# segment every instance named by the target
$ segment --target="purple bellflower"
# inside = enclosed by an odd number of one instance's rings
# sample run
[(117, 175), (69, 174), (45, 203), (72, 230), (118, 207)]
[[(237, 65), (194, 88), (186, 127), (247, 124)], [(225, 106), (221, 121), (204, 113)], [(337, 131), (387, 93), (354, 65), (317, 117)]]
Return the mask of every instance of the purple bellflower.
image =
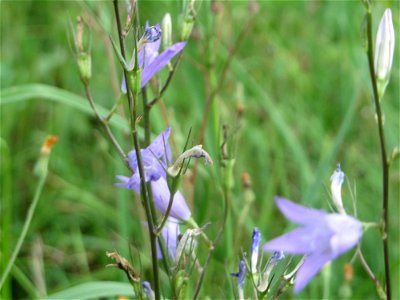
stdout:
[[(150, 27), (146, 21), (146, 27), (144, 35), (142, 39), (145, 39), (145, 44), (138, 54), (138, 64), (140, 68), (142, 68), (141, 85), (142, 89), (152, 77), (168, 64), (169, 61), (177, 54), (183, 50), (186, 45), (186, 42), (179, 42), (172, 45), (159, 54), (159, 50), (161, 42), (161, 30), (159, 24)], [(126, 93), (125, 77), (123, 76), (121, 88), (123, 93)], [(133, 68), (134, 57), (131, 62), (130, 67)]]
[[(166, 223), (161, 232), (161, 234), (164, 240), (168, 253), (168, 254), (170, 258), (175, 259), (177, 247), (178, 238), (180, 234), (179, 222), (180, 221), (169, 216)], [(160, 249), (160, 245), (157, 242), (157, 253), (158, 259), (162, 259), (162, 253)]]
[(283, 251), (287, 253), (306, 256), (304, 263), (298, 270), (295, 281), (295, 293), (300, 292), (305, 286), (320, 270), (324, 265), (355, 246), (358, 242), (362, 235), (362, 224), (356, 219), (348, 215), (335, 213), (329, 214), (322, 210), (317, 210), (301, 206), (283, 198), (275, 198), (275, 201), (282, 213), (290, 220), (303, 226), (274, 239), (264, 245), (263, 250), (268, 251)]
[(251, 256), (251, 271), (252, 273), (256, 273), (257, 271), (257, 266), (259, 254), (259, 248), (261, 240), (261, 233), (259, 229), (254, 227), (252, 237)]
[[(161, 213), (165, 213), (169, 204), (170, 192), (167, 182), (166, 174), (167, 164), (171, 159), (171, 152), (167, 142), (170, 134), (170, 128), (166, 128), (146, 149), (141, 149), (141, 156), (143, 164), (145, 179), (146, 182), (151, 182), (152, 191), (154, 202), (156, 207)], [(116, 186), (132, 189), (139, 193), (140, 193), (140, 178), (135, 149), (128, 153), (129, 166), (134, 173), (131, 177), (121, 176), (116, 176), (121, 182), (116, 184)], [(191, 213), (181, 193), (177, 191), (174, 196), (173, 204), (170, 213), (170, 217), (184, 221), (189, 220)]]

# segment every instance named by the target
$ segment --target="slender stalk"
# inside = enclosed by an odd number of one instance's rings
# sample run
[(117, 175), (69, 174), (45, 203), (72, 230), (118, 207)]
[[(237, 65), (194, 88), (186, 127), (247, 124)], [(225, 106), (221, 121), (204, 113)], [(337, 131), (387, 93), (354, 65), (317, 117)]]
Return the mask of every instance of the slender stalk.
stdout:
[(46, 167), (46, 172), (42, 173), (37, 187), (34, 196), (33, 200), (29, 208), (27, 216), (25, 220), (24, 225), (10, 259), (0, 281), (0, 290), (5, 282), (15, 262), (28, 231), (37, 205), (41, 195), (47, 176), (47, 165)]
[(181, 59), (183, 52), (181, 52), (178, 56), (169, 73), (166, 81), (164, 85), (161, 89), (159, 94), (151, 101), (145, 105), (149, 108), (153, 107), (162, 97), (167, 89), (171, 81), (179, 63)]
[(155, 229), (155, 233), (157, 236), (160, 235), (160, 234), (162, 230), (165, 225), (170, 213), (173, 203), (175, 192), (176, 191), (170, 193), (170, 195), (169, 202), (166, 211), (162, 220), (159, 226)]
[(373, 282), (376, 287), (376, 289), (380, 298), (382, 299), (386, 298), (381, 296), (383, 292), (383, 296), (385, 296), (383, 289), (379, 281), (376, 277), (374, 273), (373, 273), (364, 257), (360, 247), (359, 245), (357, 249), (357, 254), (361, 262), (361, 264), (366, 272)]
[[(128, 75), (126, 70), (124, 68), (124, 74), (130, 112), (131, 134), (133, 139), (134, 145), (138, 166), (141, 183), (140, 182), (141, 188), (140, 189), (147, 220), (148, 221), (150, 242), (151, 244), (152, 264), (154, 284), (155, 299), (160, 300), (159, 271), (157, 254), (156, 241), (157, 237), (154, 233), (154, 225), (153, 221), (154, 217), (152, 214), (150, 200), (148, 196), (147, 188), (145, 180), (144, 171), (141, 155), (141, 150), (139, 142), (138, 135), (136, 128), (136, 102), (138, 95), (133, 95), (128, 85)], [(124, 34), (122, 30), (121, 22), (119, 13), (118, 2), (117, 0), (113, 0), (113, 2), (116, 20), (121, 54), (124, 60), (126, 61), (126, 55), (124, 41)], [(137, 70), (137, 58), (136, 60), (134, 72)], [(137, 50), (136, 55), (137, 57)]]
[(116, 139), (111, 131), (110, 126), (109, 128), (108, 123), (105, 118), (104, 120), (98, 112), (90, 90), (89, 84), (88, 83), (84, 83), (84, 85), (86, 96), (92, 109), (96, 116), (96, 117), (100, 122), (105, 130), (107, 135), (109, 139), (116, 149), (118, 153), (126, 164), (129, 166), (127, 157)]
[(198, 298), (201, 287), (204, 279), (205, 273), (208, 267), (209, 263), (216, 248), (216, 246), (219, 242), (221, 238), (224, 231), (226, 222), (228, 218), (229, 206), (229, 193), (227, 189), (224, 189), (223, 197), (224, 199), (224, 211), (223, 220), (219, 230), (215, 239), (214, 238), (213, 247), (210, 247), (210, 249), (203, 268), (198, 281), (197, 282), (195, 290), (193, 297), (193, 300), (195, 300)]
[(386, 290), (386, 295), (388, 300), (391, 300), (391, 288), (389, 252), (388, 230), (389, 220), (388, 212), (389, 184), (389, 166), (387, 156), (383, 126), (383, 117), (380, 102), (374, 67), (373, 45), (372, 36), (372, 19), (371, 10), (367, 8), (367, 28), (368, 48), (367, 52), (370, 74), (373, 91), (373, 96), (376, 110), (378, 125), (379, 140), (381, 152), (382, 172), (383, 198), (383, 239), (384, 261), (385, 268)]

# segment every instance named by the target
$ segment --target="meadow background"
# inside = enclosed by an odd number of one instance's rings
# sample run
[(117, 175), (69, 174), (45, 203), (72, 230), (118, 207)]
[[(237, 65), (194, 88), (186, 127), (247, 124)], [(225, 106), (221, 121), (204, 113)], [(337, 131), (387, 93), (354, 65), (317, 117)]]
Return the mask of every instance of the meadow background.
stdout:
[[(367, 61), (364, 49), (363, 22), (365, 11), (361, 1), (259, 1), (259, 13), (250, 13), (247, 1), (218, 2), (200, 1), (196, 6), (198, 13), (195, 27), (175, 76), (161, 104), (152, 111), (152, 131), (156, 136), (169, 124), (172, 128), (171, 145), (175, 158), (180, 152), (191, 127), (193, 144), (199, 140), (207, 100), (216, 88), (208, 117), (203, 145), (216, 162), (212, 168), (199, 164), (196, 179), (189, 172), (181, 188), (198, 224), (211, 223), (206, 234), (215, 237), (222, 214), (220, 151), (222, 126), (227, 126), (231, 150), (235, 160), (231, 181), (230, 213), (223, 237), (214, 254), (200, 297), (234, 298), (236, 281), (228, 275), (236, 270), (242, 251), (249, 251), (253, 226), (260, 227), (263, 243), (293, 227), (278, 211), (273, 202), (274, 195), (281, 195), (305, 205), (329, 210), (329, 179), (338, 161), (348, 178), (343, 190), (344, 206), (351, 210), (351, 190), (356, 192), (358, 218), (363, 221), (379, 221), (381, 208), (381, 170), (379, 148)], [(68, 36), (69, 22), (80, 15), (91, 21), (92, 91), (97, 104), (109, 109), (120, 95), (121, 71), (105, 32), (117, 38), (112, 1), (75, 2), (69, 1), (1, 1), (1, 218), (1, 264), (3, 268), (17, 240), (38, 181), (32, 172), (43, 140), (49, 134), (60, 136), (51, 156), (48, 178), (26, 239), (2, 296), (14, 299), (40, 297), (64, 290), (80, 283), (104, 280), (127, 282), (120, 270), (104, 267), (111, 262), (104, 252), (116, 249), (129, 259), (129, 245), (134, 245), (133, 264), (137, 266), (140, 252), (144, 280), (150, 269), (148, 236), (142, 224), (144, 213), (139, 200), (129, 191), (114, 187), (117, 175), (129, 175), (116, 152), (107, 141), (87, 104)], [(378, 1), (373, 4), (374, 33), (386, 6), (391, 8), (397, 40), (392, 75), (383, 102), (388, 153), (400, 142), (399, 1)], [(393, 298), (399, 300), (399, 199), (400, 169), (398, 160), (392, 166), (390, 178), (390, 237)], [(318, 276), (297, 296), (290, 290), (283, 295), (283, 299), (320, 299), (329, 286), (328, 299), (342, 299), (343, 265), (351, 261), (353, 250), (333, 262), (330, 278)], [(180, 1), (138, 1), (142, 26), (148, 19), (151, 25), (160, 21), (166, 12), (171, 12), (175, 42), (179, 36), (178, 19), (182, 5)], [(363, 236), (362, 245), (366, 259), (379, 279), (383, 278), (382, 244), (377, 231), (371, 229)], [(351, 299), (377, 299), (374, 287), (356, 258), (354, 265)], [(255, 198), (247, 214), (242, 215), (245, 204), (241, 177), (244, 172), (249, 173)], [(127, 130), (117, 121), (112, 127), (125, 151), (132, 148)], [(221, 76), (230, 49), (237, 49), (227, 68), (222, 83)], [(247, 26), (239, 44), (235, 47), (239, 34)], [(206, 253), (204, 249), (198, 256), (204, 262)], [(189, 298), (195, 280), (189, 283)]]

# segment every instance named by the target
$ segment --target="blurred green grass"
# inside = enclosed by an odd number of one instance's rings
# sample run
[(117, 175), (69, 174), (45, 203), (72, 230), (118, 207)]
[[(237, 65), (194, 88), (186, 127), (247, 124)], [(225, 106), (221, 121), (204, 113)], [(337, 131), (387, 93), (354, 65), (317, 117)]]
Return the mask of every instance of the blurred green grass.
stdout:
[[(222, 124), (228, 125), (233, 140), (237, 143), (230, 227), (216, 252), (211, 266), (206, 275), (202, 296), (233, 298), (232, 281), (227, 275), (236, 269), (241, 250), (248, 251), (253, 225), (261, 229), (264, 241), (284, 232), (289, 224), (277, 211), (273, 203), (273, 196), (281, 195), (304, 204), (327, 209), (329, 178), (337, 162), (341, 162), (351, 186), (356, 185), (358, 215), (362, 221), (378, 221), (380, 217), (381, 178), (379, 148), (362, 34), (364, 9), (360, 2), (260, 1), (260, 11), (228, 69), (226, 80), (215, 100), (206, 131), (204, 147), (216, 158), (219, 152), (218, 138)], [(143, 212), (138, 199), (134, 200), (130, 192), (114, 188), (115, 176), (126, 172), (116, 153), (106, 141), (93, 116), (62, 104), (48, 101), (44, 96), (36, 96), (29, 101), (1, 105), (1, 170), (2, 200), (1, 219), (11, 217), (10, 228), (2, 227), (2, 251), (12, 249), (23, 223), (36, 183), (32, 170), (44, 137), (50, 133), (58, 135), (60, 139), (52, 154), (49, 177), (23, 249), (16, 264), (29, 280), (35, 283), (32, 267), (32, 247), (39, 236), (43, 249), (44, 277), (48, 293), (65, 289), (78, 283), (102, 280), (126, 280), (119, 271), (103, 267), (109, 262), (104, 252), (115, 248), (129, 258), (128, 244), (134, 244), (143, 254), (144, 278), (148, 277), (147, 237), (143, 230)], [(69, 20), (88, 10), (93, 12), (107, 32), (116, 33), (111, 2), (26, 1), (19, 3), (4, 0), (1, 4), (1, 90), (32, 83), (42, 83), (64, 89), (78, 95), (84, 95), (67, 35)], [(211, 13), (209, 2), (201, 2), (194, 37), (190, 40), (175, 78), (164, 98), (166, 112), (158, 107), (151, 113), (153, 132), (157, 135), (166, 125), (165, 112), (173, 131), (175, 156), (182, 149), (187, 132), (192, 126), (194, 139), (198, 140), (207, 92), (207, 85), (219, 72), (242, 27), (251, 18), (245, 2), (220, 2), (221, 11), (217, 16)], [(218, 163), (211, 169), (201, 166), (194, 189), (188, 182), (184, 182), (183, 191), (199, 224), (213, 222), (207, 232), (214, 237), (221, 215), (222, 201), (218, 186), (209, 183), (218, 181), (219, 172)], [(92, 37), (93, 76), (91, 84), (96, 102), (106, 108), (111, 108), (116, 98), (110, 79), (111, 70), (102, 38), (93, 30)], [(399, 50), (395, 56), (391, 80), (383, 102), (388, 151), (399, 145)], [(392, 167), (390, 181), (391, 253), (393, 282), (399, 282), (399, 193), (400, 169), (398, 160)], [(145, 1), (139, 3), (141, 22), (158, 23), (165, 12), (171, 12), (176, 31), (181, 2)], [(377, 233), (369, 232), (363, 238), (362, 246), (367, 260), (380, 279), (383, 275), (382, 247)], [(242, 171), (250, 174), (256, 199), (244, 224), (239, 229), (236, 222), (243, 205), (243, 192), (240, 181)], [(360, 265), (356, 261), (352, 299), (376, 298), (375, 290)], [(352, 253), (348, 253), (332, 264), (331, 299), (340, 298), (339, 289), (343, 283), (343, 264), (351, 260)], [(385, 7), (392, 7), (397, 37), (400, 33), (398, 19), (399, 1), (376, 2), (373, 13), (375, 30)], [(284, 294), (289, 298), (319, 298), (322, 294), (322, 275), (299, 295)], [(20, 281), (13, 279), (13, 298), (33, 297), (32, 290)], [(130, 140), (124, 130), (113, 127), (126, 152), (130, 149)], [(238, 131), (236, 113), (238, 105), (243, 105), (245, 110)], [(343, 193), (346, 206), (351, 209), (350, 190), (345, 186)], [(399, 290), (394, 288), (394, 298), (400, 298)]]

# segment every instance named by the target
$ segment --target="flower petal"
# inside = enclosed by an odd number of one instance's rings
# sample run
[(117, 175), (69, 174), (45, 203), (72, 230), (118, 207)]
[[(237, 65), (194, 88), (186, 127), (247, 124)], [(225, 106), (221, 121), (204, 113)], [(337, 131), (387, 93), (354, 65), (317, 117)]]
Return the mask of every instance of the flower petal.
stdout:
[(170, 135), (171, 129), (170, 127), (167, 127), (157, 138), (145, 149), (148, 150), (152, 153), (153, 157), (159, 158), (167, 156), (167, 160), (170, 161), (171, 159), (171, 152), (168, 143), (168, 139)]
[(356, 219), (350, 216), (345, 215), (341, 214), (331, 214), (326, 216), (327, 224), (331, 230), (335, 233), (332, 237), (330, 241), (330, 246), (331, 250), (335, 257), (349, 250), (355, 246), (361, 238), (362, 234), (362, 224)]
[[(164, 227), (163, 228), (161, 233), (163, 238), (165, 242), (166, 247), (168, 251), (168, 255), (173, 259), (175, 258), (176, 253), (177, 243), (178, 237), (180, 233), (179, 222), (176, 218), (169, 217)], [(158, 259), (162, 259), (162, 254), (160, 248), (159, 243), (157, 243), (157, 255)]]
[(148, 65), (145, 65), (142, 74), (141, 86), (144, 87), (149, 80), (167, 64), (175, 55), (181, 51), (182, 51), (186, 44), (186, 42), (181, 42), (175, 44), (168, 48), (164, 51)]
[(275, 201), (280, 210), (287, 218), (293, 222), (300, 224), (315, 224), (319, 222), (323, 222), (323, 218), (328, 214), (322, 210), (317, 210), (305, 207), (300, 205), (281, 197), (275, 197)]
[[(160, 210), (160, 212), (164, 214), (166, 211), (169, 203), (170, 193), (165, 177), (161, 177), (156, 181), (151, 181), (153, 196), (156, 208)], [(191, 213), (181, 193), (179, 191), (175, 193), (173, 202), (170, 214), (171, 217), (181, 220), (187, 220), (191, 217)]]
[(278, 237), (268, 242), (263, 246), (263, 250), (268, 251), (282, 251), (286, 253), (297, 254), (310, 254), (316, 251), (328, 249), (330, 247), (329, 243), (332, 233), (323, 226), (316, 226), (308, 225), (310, 226), (301, 227), (294, 230), (288, 233)]
[(330, 254), (315, 254), (306, 258), (303, 264), (297, 272), (294, 284), (294, 289), (295, 293), (299, 293), (305, 286), (320, 270), (326, 263), (333, 259)]

